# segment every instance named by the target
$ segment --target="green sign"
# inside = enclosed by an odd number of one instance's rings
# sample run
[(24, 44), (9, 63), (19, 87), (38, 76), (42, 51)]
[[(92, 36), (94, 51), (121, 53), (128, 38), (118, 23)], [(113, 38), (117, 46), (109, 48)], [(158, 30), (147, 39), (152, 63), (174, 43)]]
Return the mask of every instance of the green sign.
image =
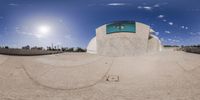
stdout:
[(107, 34), (115, 33), (122, 32), (126, 32), (135, 33), (136, 31), (136, 27), (135, 22), (129, 21), (120, 21), (122, 22), (117, 22), (109, 24), (106, 26), (106, 30)]

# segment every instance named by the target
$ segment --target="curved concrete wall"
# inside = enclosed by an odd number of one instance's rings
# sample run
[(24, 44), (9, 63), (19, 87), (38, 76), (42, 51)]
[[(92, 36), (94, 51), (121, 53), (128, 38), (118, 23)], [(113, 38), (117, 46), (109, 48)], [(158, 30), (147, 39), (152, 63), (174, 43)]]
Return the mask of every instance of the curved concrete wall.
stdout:
[(122, 56), (137, 55), (141, 54), (145, 52), (146, 52), (148, 43), (148, 39), (149, 35), (150, 27), (144, 24), (136, 22), (136, 33), (127, 33), (122, 32), (118, 33), (106, 34), (106, 25), (102, 26), (98, 28), (97, 28), (96, 32), (97, 44), (97, 51), (99, 55), (114, 56)]
[(148, 52), (151, 53), (152, 52), (156, 52), (161, 51), (162, 48), (160, 40), (158, 39), (159, 38), (151, 34), (148, 41)]
[(96, 41), (96, 37), (92, 38), (92, 39), (89, 43), (87, 49), (87, 53), (97, 54), (97, 50)]
[(149, 34), (153, 32), (153, 31), (149, 26), (142, 23), (136, 22), (136, 32), (134, 33), (127, 32), (123, 32), (108, 34), (106, 32), (106, 25), (104, 25), (96, 29), (96, 37), (93, 38), (90, 42), (87, 48), (87, 52), (90, 53), (106, 56), (127, 56), (140, 55), (148, 52), (152, 52), (159, 51), (161, 46), (161, 44), (159, 40), (156, 36)]

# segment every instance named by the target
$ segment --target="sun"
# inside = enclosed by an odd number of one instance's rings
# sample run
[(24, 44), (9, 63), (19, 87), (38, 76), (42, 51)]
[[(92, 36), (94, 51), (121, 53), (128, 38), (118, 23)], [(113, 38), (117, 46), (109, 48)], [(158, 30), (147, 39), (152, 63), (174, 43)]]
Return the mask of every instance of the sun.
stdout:
[(49, 33), (51, 28), (49, 28), (51, 27), (46, 25), (42, 25), (38, 27), (38, 33), (41, 34), (48, 34)]
[(38, 25), (37, 27), (37, 31), (35, 35), (38, 39), (39, 38), (45, 37), (50, 34), (51, 30), (51, 27), (48, 25)]

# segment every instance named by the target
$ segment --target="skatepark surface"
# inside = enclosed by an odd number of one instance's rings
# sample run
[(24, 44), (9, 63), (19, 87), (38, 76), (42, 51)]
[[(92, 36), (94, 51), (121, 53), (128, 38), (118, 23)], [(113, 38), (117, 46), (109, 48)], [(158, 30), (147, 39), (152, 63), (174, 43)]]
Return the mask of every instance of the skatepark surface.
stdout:
[(0, 100), (200, 100), (200, 55), (197, 54), (187, 53), (180, 51), (176, 51), (169, 49), (161, 52), (129, 57), (109, 57), (83, 53), (66, 53), (51, 55), (27, 57), (21, 56), (12, 56), (0, 55)]

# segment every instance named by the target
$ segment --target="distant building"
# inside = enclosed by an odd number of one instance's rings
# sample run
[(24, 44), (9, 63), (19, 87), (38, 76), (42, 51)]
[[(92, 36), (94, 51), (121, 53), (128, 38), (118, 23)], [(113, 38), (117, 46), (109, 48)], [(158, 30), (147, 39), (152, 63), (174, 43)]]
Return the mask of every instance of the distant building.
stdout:
[(29, 50), (30, 50), (30, 46), (28, 45), (23, 47), (22, 48), (22, 49)]
[(145, 24), (133, 21), (117, 21), (119, 22), (115, 22), (103, 25), (96, 29), (96, 35), (89, 43), (87, 47), (87, 52), (90, 53), (101, 55), (112, 56), (125, 56), (138, 55), (143, 54), (149, 52), (156, 52), (161, 51), (162, 46), (160, 41), (159, 38), (154, 35), (154, 30), (149, 27), (151, 26), (145, 25)]
[(35, 46), (36, 47), (32, 47), (31, 50), (43, 50), (43, 47), (39, 47)]
[(77, 48), (73, 48), (73, 52), (84, 52), (87, 51), (79, 47), (75, 47)]

